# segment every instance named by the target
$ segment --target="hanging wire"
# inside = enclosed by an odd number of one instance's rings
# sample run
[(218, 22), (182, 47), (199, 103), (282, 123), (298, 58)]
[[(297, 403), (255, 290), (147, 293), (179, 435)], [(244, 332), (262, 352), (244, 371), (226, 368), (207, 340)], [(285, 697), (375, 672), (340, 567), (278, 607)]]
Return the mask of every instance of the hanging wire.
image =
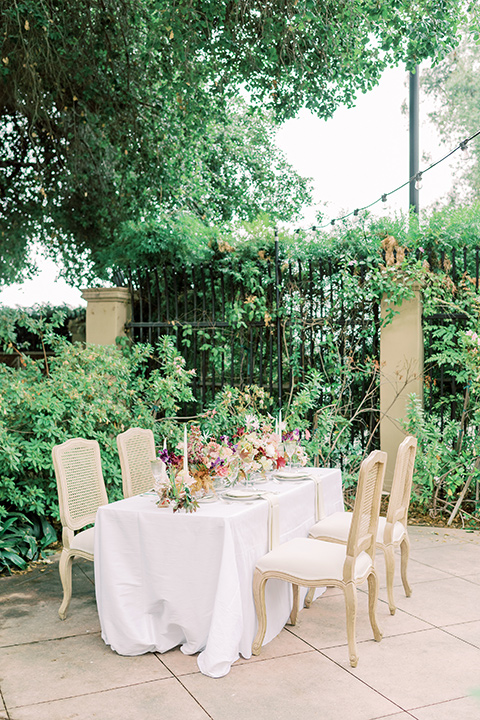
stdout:
[[(336, 222), (344, 220), (352, 216), (358, 219), (359, 213), (369, 209), (380, 202), (387, 203), (387, 197), (410, 185), (411, 182), (420, 183), (426, 173), (447, 159), (459, 150), (466, 150), (468, 143), (475, 138), (480, 135), (480, 130), (469, 137), (461, 141), (458, 146), (453, 149), (446, 155), (432, 164), (424, 170), (418, 172), (401, 185), (387, 193), (383, 193), (380, 197), (365, 206), (356, 208), (352, 211), (342, 216), (332, 219), (323, 225), (317, 226), (313, 226), (307, 229), (314, 231), (323, 229), (330, 226), (334, 226)], [(294, 231), (298, 234), (301, 229)]]

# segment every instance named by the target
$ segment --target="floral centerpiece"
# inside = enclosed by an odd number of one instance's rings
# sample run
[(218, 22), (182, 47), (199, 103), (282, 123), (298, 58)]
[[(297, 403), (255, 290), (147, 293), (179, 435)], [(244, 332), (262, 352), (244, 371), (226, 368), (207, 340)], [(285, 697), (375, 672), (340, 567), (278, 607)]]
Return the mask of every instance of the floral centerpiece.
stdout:
[[(212, 437), (204, 437), (199, 426), (193, 426), (190, 430), (187, 443), (177, 445), (177, 449), (187, 453), (188, 472), (191, 479), (189, 486), (192, 495), (213, 492), (215, 480), (219, 477), (225, 477), (231, 472), (230, 463), (234, 452), (226, 436), (222, 436), (219, 441)], [(171, 452), (171, 454), (165, 448), (159, 455), (174, 476), (179, 476), (184, 466), (184, 456)]]
[(193, 512), (197, 510), (198, 504), (193, 494), (191, 489), (185, 482), (177, 480), (175, 476), (169, 475), (169, 482), (163, 486), (163, 491), (157, 503), (160, 507), (165, 506), (171, 506), (174, 512), (183, 509), (187, 512)]
[(167, 465), (165, 461), (169, 457), (166, 448), (159, 455), (159, 461), (152, 461), (152, 471), (155, 479), (155, 483), (154, 487), (159, 497), (157, 504), (160, 507), (172, 507), (173, 512), (183, 509), (187, 512), (193, 512), (198, 508), (198, 504), (194, 496), (190, 485), (188, 472), (182, 471), (178, 472), (176, 467), (171, 464)]
[(239, 464), (240, 471), (246, 478), (253, 473), (263, 474), (282, 467), (285, 463), (280, 435), (274, 431), (271, 422), (261, 422), (255, 415), (246, 415), (245, 420), (245, 427), (239, 428), (233, 439), (235, 443), (233, 447), (235, 458)]
[[(284, 425), (280, 420), (273, 428), (272, 418), (260, 419), (253, 415), (245, 415), (244, 424), (235, 431), (231, 437), (224, 435), (217, 440), (214, 436), (203, 435), (199, 426), (192, 426), (188, 434), (185, 426), (184, 441), (175, 448), (178, 452), (169, 452), (166, 447), (158, 454), (165, 466), (165, 479), (161, 486), (160, 497), (164, 504), (173, 503), (174, 510), (182, 508), (188, 511), (196, 509), (196, 500), (210, 493), (215, 493), (218, 480), (223, 480), (225, 484), (233, 484), (241, 477), (246, 483), (255, 475), (267, 476), (266, 474), (282, 468), (295, 457), (297, 465), (306, 465), (308, 458), (300, 443), (302, 432), (298, 429), (289, 432), (283, 431)], [(289, 445), (294, 447), (294, 452), (287, 450)], [(307, 440), (310, 434), (306, 430), (305, 435)]]
[(194, 426), (191, 430), (187, 447), (189, 468), (195, 482), (192, 486), (193, 492), (212, 492), (215, 481), (218, 477), (226, 477), (230, 471), (230, 463), (233, 456), (233, 450), (226, 436), (222, 436), (218, 441), (215, 437), (203, 437), (200, 427)]

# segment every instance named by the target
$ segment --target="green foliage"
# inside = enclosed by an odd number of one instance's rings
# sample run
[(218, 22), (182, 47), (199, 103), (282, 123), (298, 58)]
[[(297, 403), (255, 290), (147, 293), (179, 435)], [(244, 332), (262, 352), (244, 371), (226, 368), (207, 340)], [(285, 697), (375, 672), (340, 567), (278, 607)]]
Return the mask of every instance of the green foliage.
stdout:
[(231, 437), (236, 433), (238, 429), (246, 425), (246, 416), (252, 415), (258, 418), (269, 419), (274, 411), (274, 401), (265, 390), (255, 385), (247, 386), (242, 390), (227, 385), (215, 397), (201, 419), (202, 430), (208, 434), (218, 438), (224, 435)]
[[(122, 242), (136, 226), (158, 246), (162, 244), (163, 226), (182, 226), (185, 214), (204, 221), (207, 226), (236, 218), (252, 220), (261, 208), (279, 219), (295, 214), (309, 197), (307, 185), (287, 164), (273, 144), (273, 123), (295, 115), (304, 104), (323, 117), (330, 117), (340, 104), (353, 105), (358, 92), (366, 92), (378, 83), (384, 68), (402, 63), (412, 68), (428, 56), (437, 60), (457, 44), (458, 28), (464, 17), (465, 4), (456, 0), (325, 1), (272, 3), (244, 0), (189, 3), (185, 0), (76, 0), (60, 5), (52, 0), (0, 1), (2, 32), (0, 62), (0, 161), (3, 171), (0, 181), (0, 277), (5, 283), (17, 280), (28, 263), (28, 250), (34, 238), (39, 238), (51, 256), (64, 258), (71, 279), (106, 275), (114, 257), (123, 257)], [(249, 106), (237, 100), (242, 87), (249, 93)]]
[(86, 308), (71, 308), (67, 306), (53, 306), (49, 304), (36, 304), (29, 308), (11, 308), (2, 306), (0, 313), (0, 334), (1, 348), (5, 353), (16, 354), (23, 350), (36, 351), (44, 349), (44, 342), (52, 333), (71, 339), (74, 328), (85, 324)]
[[(412, 502), (430, 511), (433, 516), (444, 509), (451, 515), (456, 500), (466, 481), (475, 483), (480, 481), (479, 459), (480, 449), (477, 430), (479, 417), (478, 397), (475, 413), (475, 422), (464, 432), (463, 423), (456, 420), (447, 421), (442, 427), (438, 414), (426, 415), (418, 398), (412, 394), (407, 410), (405, 429), (419, 440), (415, 466)], [(473, 517), (480, 509), (476, 504), (470, 504), (468, 516)]]
[[(302, 237), (281, 231), (281, 320), (286, 347), (285, 376), (290, 383), (283, 399), (282, 415), (288, 429), (311, 430), (311, 438), (303, 443), (311, 459), (323, 466), (341, 466), (346, 488), (353, 488), (360, 463), (367, 452), (378, 445), (379, 402), (378, 393), (380, 370), (377, 340), (381, 322), (374, 309), (385, 292), (392, 308), (382, 322), (390, 322), (395, 305), (410, 297), (416, 282), (423, 286), (425, 319), (438, 312), (450, 313), (444, 323), (425, 333), (427, 367), (424, 412), (414, 397), (409, 405), (406, 429), (420, 439), (415, 478), (414, 501), (427, 510), (451, 510), (468, 479), (471, 485), (465, 500), (472, 516), (479, 517), (472, 490), (479, 479), (480, 451), (477, 440), (480, 423), (480, 303), (475, 281), (475, 253), (460, 253), (462, 239), (473, 249), (480, 210), (476, 207), (445, 211), (421, 224), (399, 218), (336, 227), (323, 244), (315, 241), (311, 233)], [(18, 369), (0, 365), (0, 553), (4, 567), (18, 566), (43, 549), (50, 532), (44, 523), (58, 519), (55, 481), (51, 458), (51, 446), (74, 436), (98, 439), (110, 500), (120, 497), (121, 482), (115, 436), (130, 426), (153, 428), (159, 447), (166, 437), (171, 448), (183, 437), (176, 416), (193, 402), (194, 364), (181, 358), (170, 336), (156, 345), (134, 344), (123, 338), (116, 347), (82, 347), (58, 335), (64, 315), (55, 309), (49, 314), (6, 311), (0, 313), (0, 342), (22, 360)], [(277, 319), (264, 280), (272, 275), (274, 248), (270, 220), (266, 218), (238, 226), (229, 236), (212, 234), (200, 242), (193, 236), (189, 251), (194, 263), (207, 257), (229, 278), (234, 302), (225, 317), (239, 328), (237, 348), (249, 345), (248, 324), (255, 321), (269, 330)], [(233, 435), (249, 413), (273, 421), (278, 415), (278, 403), (263, 388), (244, 382), (238, 387), (224, 387), (198, 419), (204, 434)], [(227, 337), (206, 327), (199, 338), (198, 351), (212, 354), (219, 379), (222, 360), (228, 378)], [(52, 354), (38, 361), (26, 356), (27, 330)], [(194, 339), (187, 322), (178, 336), (186, 356)], [(303, 356), (299, 348), (315, 329), (312, 355)], [(439, 386), (434, 365), (456, 384)], [(313, 306), (306, 268), (311, 259), (314, 284)], [(457, 250), (456, 275), (450, 257)], [(211, 287), (207, 282), (205, 291), (209, 306)], [(299, 252), (303, 265), (292, 262)]]
[[(465, 33), (459, 46), (434, 68), (422, 70), (422, 89), (434, 102), (434, 109), (430, 114), (431, 119), (438, 129), (442, 143), (450, 149), (457, 146), (460, 141), (476, 133), (480, 127), (480, 89), (478, 85), (478, 74), (480, 63), (480, 48), (477, 39)], [(457, 180), (450, 194), (450, 199), (455, 203), (466, 196), (470, 199), (478, 198), (480, 187), (479, 159), (480, 155), (480, 140), (478, 137), (469, 142), (465, 153), (457, 153), (458, 161), (456, 168)]]
[(185, 369), (184, 361), (166, 337), (155, 348), (149, 345), (89, 346), (74, 344), (48, 330), (44, 323), (43, 329), (53, 352), (47, 360), (34, 360), (23, 354), (21, 367), (17, 369), (0, 364), (0, 517), (16, 516), (20, 524), (14, 528), (19, 545), (15, 552), (25, 559), (25, 544), (30, 536), (29, 521), (20, 521), (18, 512), (44, 525), (39, 537), (39, 543), (48, 531), (47, 518), (58, 520), (58, 501), (51, 452), (53, 446), (73, 437), (81, 437), (98, 440), (101, 450), (103, 471), (110, 500), (121, 498), (121, 477), (115, 436), (130, 427), (137, 426), (153, 429), (159, 445), (170, 426), (165, 420), (161, 432), (157, 421), (177, 412), (181, 403), (192, 400), (190, 387), (192, 372)]
[(47, 547), (56, 541), (56, 533), (52, 526), (43, 518), (33, 520), (21, 513), (11, 511), (5, 519), (0, 516), (0, 573), (14, 569), (25, 569), (30, 561), (39, 559), (48, 554)]

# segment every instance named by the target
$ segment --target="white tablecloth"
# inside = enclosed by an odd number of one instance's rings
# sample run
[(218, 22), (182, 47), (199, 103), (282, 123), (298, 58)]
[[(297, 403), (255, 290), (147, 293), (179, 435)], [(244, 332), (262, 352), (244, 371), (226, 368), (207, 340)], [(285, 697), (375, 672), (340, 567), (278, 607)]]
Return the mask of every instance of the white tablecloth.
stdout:
[[(268, 501), (261, 499), (248, 504), (242, 502), (202, 504), (197, 512), (190, 514), (158, 508), (154, 495), (142, 495), (103, 506), (98, 509), (95, 527), (95, 587), (103, 640), (121, 655), (136, 655), (154, 651), (163, 652), (179, 645), (185, 654), (199, 653), (198, 665), (203, 674), (218, 678), (228, 673), (231, 665), (241, 655), (249, 659), (256, 630), (256, 619), (252, 590), (253, 571), (257, 560), (268, 551)], [(315, 483), (308, 480), (262, 485), (262, 490), (278, 493), (279, 535), (282, 543), (299, 536), (306, 537), (316, 518)], [(291, 607), (291, 586), (278, 580), (267, 582), (267, 632), (264, 645), (279, 633), (288, 619)], [(310, 469), (311, 474), (321, 480), (321, 513), (327, 515), (344, 509), (340, 470)]]

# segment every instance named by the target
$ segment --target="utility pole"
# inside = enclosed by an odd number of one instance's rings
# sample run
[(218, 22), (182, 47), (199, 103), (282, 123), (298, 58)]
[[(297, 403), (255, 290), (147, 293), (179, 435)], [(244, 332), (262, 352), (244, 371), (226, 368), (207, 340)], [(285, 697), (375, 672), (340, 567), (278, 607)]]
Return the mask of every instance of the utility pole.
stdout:
[(419, 170), (419, 66), (417, 66), (414, 72), (409, 72), (409, 145), (410, 151), (409, 156), (410, 162), (409, 169), (410, 184), (409, 191), (409, 208), (413, 208), (415, 213), (419, 214), (419, 184), (416, 180)]

